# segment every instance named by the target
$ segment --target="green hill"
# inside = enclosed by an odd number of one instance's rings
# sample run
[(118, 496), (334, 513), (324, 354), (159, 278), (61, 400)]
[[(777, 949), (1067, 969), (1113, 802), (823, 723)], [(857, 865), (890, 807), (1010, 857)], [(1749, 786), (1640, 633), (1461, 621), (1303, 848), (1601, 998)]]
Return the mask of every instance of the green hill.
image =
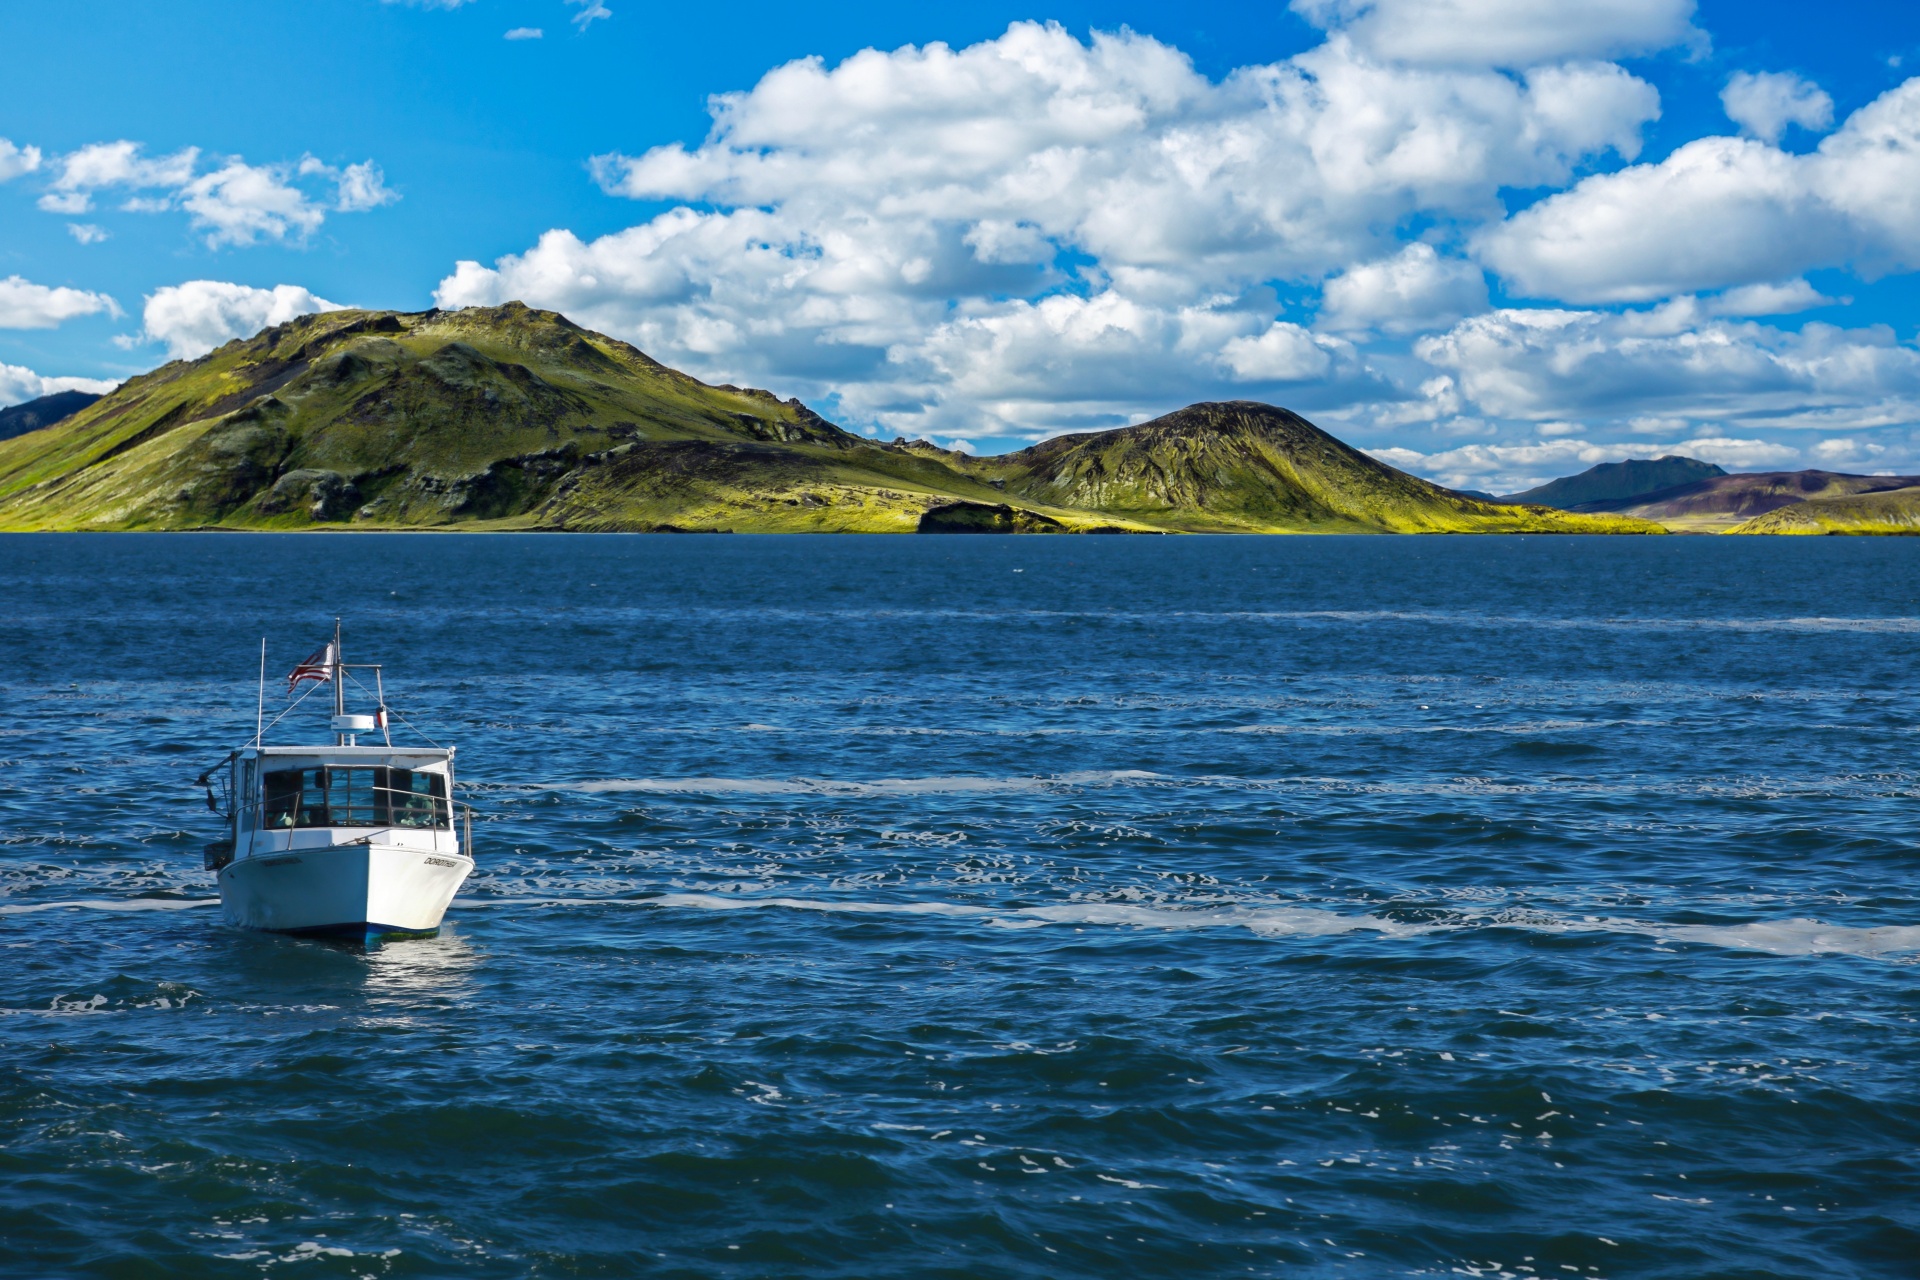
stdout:
[(1721, 467), (1690, 458), (1668, 455), (1654, 460), (1632, 459), (1616, 463), (1602, 463), (1576, 475), (1562, 478), (1503, 499), (1510, 502), (1538, 504), (1562, 509), (1587, 511), (1618, 510), (1647, 495), (1727, 474)]
[(1920, 534), (1920, 485), (1898, 489), (1840, 497), (1813, 499), (1782, 507), (1745, 521), (1726, 532), (1734, 534), (1773, 534), (1806, 535), (1820, 534), (1911, 535)]
[(1053, 439), (1017, 452), (960, 465), (1015, 495), (1040, 503), (1124, 516), (1144, 523), (1196, 531), (1249, 532), (1645, 532), (1648, 526), (1617, 518), (1573, 516), (1541, 507), (1518, 506), (1471, 498), (1393, 469), (1350, 447), (1292, 412), (1263, 404), (1239, 401), (1197, 404), (1134, 427)]
[(1142, 426), (1058, 439), (1011, 454), (979, 460), (919, 442), (882, 444), (847, 433), (795, 401), (731, 386), (710, 386), (554, 314), (511, 303), (499, 307), (424, 313), (345, 311), (303, 317), (136, 378), (62, 422), (0, 443), (0, 529), (383, 528), (807, 531), (1659, 532), (1645, 522), (1491, 503), (1462, 496), (1378, 463), (1284, 410), (1243, 402), (1193, 406)]

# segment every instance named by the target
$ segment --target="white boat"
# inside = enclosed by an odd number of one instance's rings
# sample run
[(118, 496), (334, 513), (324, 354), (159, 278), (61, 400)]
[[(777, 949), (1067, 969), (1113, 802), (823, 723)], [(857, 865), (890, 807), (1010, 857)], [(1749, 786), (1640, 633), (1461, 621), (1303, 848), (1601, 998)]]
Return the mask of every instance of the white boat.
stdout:
[[(216, 874), (226, 920), (250, 929), (370, 940), (393, 935), (427, 936), (436, 932), (453, 897), (472, 869), (470, 809), (453, 798), (455, 747), (394, 747), (378, 665), (342, 662), (337, 622), (334, 641), (295, 670), (289, 681), (333, 684), (332, 744), (268, 746), (258, 723), (255, 739), (203, 776), (210, 805), (230, 819), (230, 838), (207, 846), (206, 865)], [(346, 713), (344, 683), (354, 670), (374, 672), (378, 710), (372, 715)], [(211, 789), (217, 772), (228, 803), (221, 805)], [(378, 731), (380, 745), (359, 745), (358, 738)]]

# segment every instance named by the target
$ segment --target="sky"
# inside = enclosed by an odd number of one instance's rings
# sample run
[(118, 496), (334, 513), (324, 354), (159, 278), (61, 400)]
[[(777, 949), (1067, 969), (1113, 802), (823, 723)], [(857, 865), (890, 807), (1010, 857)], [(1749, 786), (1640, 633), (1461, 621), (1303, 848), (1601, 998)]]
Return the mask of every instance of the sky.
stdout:
[(0, 406), (73, 386), (94, 389), (307, 311), (343, 306), (420, 310), (525, 301), (622, 339), (695, 376), (798, 396), (848, 429), (993, 454), (1054, 435), (1143, 421), (1200, 399), (1253, 399), (1287, 406), (1391, 464), (1454, 486), (1508, 492), (1603, 461), (1681, 453), (1737, 469), (1920, 473), (1920, 5), (1882, 0), (1287, 0), (663, 5), (627, 0), (315, 0), (302, 4), (20, 0), (0, 15)]

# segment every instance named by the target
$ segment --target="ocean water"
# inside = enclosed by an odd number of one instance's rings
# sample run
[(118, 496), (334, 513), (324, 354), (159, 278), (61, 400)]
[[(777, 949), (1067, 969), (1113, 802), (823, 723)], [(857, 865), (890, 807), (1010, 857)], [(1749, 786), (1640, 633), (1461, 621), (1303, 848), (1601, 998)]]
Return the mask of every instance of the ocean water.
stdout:
[[(6, 1276), (1256, 1276), (1911, 1277), (1920, 1273), (1919, 541), (1857, 539), (887, 538), (46, 535), (0, 538), (0, 1269)], [(261, 636), (276, 679), (322, 640), (339, 612), (351, 659), (386, 663), (390, 700), (426, 732), (456, 745), (480, 863), (439, 937), (362, 950), (223, 927), (199, 849), (217, 830), (191, 779), (250, 733)], [(304, 707), (273, 738), (319, 732)]]

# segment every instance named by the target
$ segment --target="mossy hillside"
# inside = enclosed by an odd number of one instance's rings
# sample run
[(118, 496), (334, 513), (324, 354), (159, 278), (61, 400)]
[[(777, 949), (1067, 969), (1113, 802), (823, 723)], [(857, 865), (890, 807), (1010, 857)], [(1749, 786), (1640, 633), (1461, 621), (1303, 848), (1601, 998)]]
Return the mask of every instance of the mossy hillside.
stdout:
[(0, 445), (0, 529), (305, 528), (309, 527), (821, 531), (1658, 532), (1656, 525), (1479, 501), (1403, 474), (1349, 448), (1286, 410), (1244, 402), (1195, 406), (1142, 426), (1055, 440), (1004, 457), (975, 459), (921, 442), (883, 445), (850, 435), (794, 401), (731, 386), (710, 386), (661, 365), (630, 346), (517, 303), (450, 313), (341, 312), (303, 318), (137, 378), (68, 420)]
[(1731, 534), (1756, 535), (1920, 535), (1920, 486), (1835, 498), (1814, 499), (1779, 508), (1746, 521), (1726, 531)]
[[(688, 440), (624, 445), (587, 461), (560, 484), (550, 498), (526, 518), (530, 527), (598, 531), (654, 530), (788, 532), (916, 532), (927, 512), (955, 503), (997, 503), (1005, 500), (990, 484), (956, 472), (936, 455), (865, 444), (850, 450), (830, 450), (818, 446)], [(1090, 531), (1116, 523), (1089, 513), (1030, 504), (1021, 530)], [(1125, 522), (1126, 529), (1153, 532), (1148, 526)]]
[(1009, 455), (957, 464), (1013, 495), (1055, 506), (1097, 511), (1162, 528), (1198, 532), (1389, 532), (1412, 533), (1525, 532), (1658, 533), (1658, 525), (1619, 517), (1573, 515), (1543, 507), (1509, 505), (1471, 498), (1403, 473), (1359, 452), (1289, 411), (1251, 401), (1200, 403), (1139, 426), (1058, 438)]
[(511, 305), (449, 313), (338, 312), (300, 318), (191, 362), (175, 362), (138, 378), (58, 427), (0, 444), (0, 521), (9, 527), (283, 527), (350, 521), (379, 526), (415, 527), (521, 517), (584, 457), (630, 442), (684, 439), (800, 441), (836, 450), (867, 446), (798, 405), (758, 392), (708, 385), (660, 365), (629, 345), (580, 329), (556, 314)]

